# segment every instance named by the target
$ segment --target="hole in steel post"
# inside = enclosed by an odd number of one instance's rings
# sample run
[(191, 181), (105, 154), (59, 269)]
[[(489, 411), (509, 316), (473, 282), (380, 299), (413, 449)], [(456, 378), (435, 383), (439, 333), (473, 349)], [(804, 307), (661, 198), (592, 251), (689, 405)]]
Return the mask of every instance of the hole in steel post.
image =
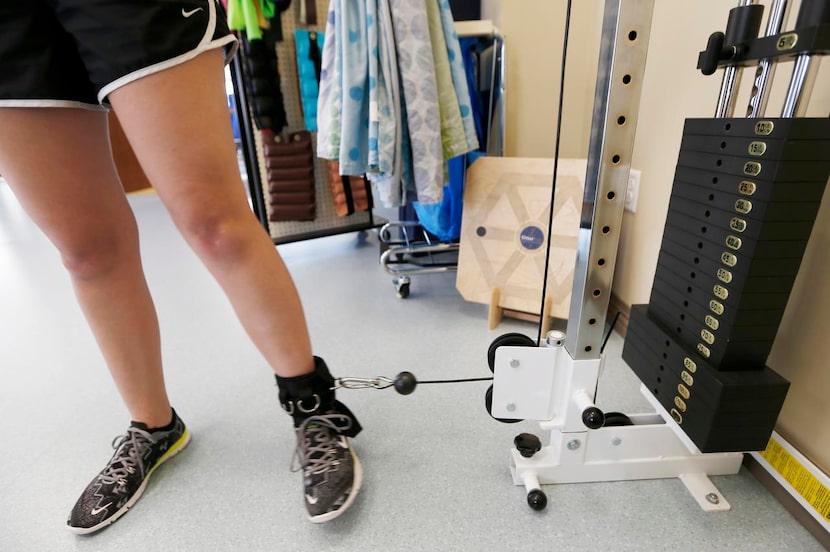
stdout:
[(619, 163), (621, 159), (620, 155), (616, 155), (616, 153), (612, 158), (611, 160), (613, 164), (617, 164)]
[(718, 179), (717, 177), (713, 177), (712, 179), (712, 183), (715, 184), (717, 184), (719, 180)]
[(720, 167), (721, 165), (722, 167), (723, 161), (720, 159), (718, 159), (716, 162), (716, 166)]
[(720, 145), (720, 149), (725, 149), (727, 145), (727, 144), (724, 140)]
[(592, 318), (588, 320), (589, 325), (595, 325), (596, 323), (596, 319), (594, 318)]
[(622, 81), (626, 85), (630, 83), (632, 79), (631, 75), (627, 74), (623, 76)]
[(604, 234), (608, 234), (610, 231), (611, 230), (609, 226), (604, 226), (602, 229), (602, 233)]
[(619, 116), (617, 120), (617, 124), (621, 126), (625, 124), (626, 120), (626, 117), (624, 116)]
[(601, 290), (597, 289), (593, 290), (593, 296), (595, 297), (599, 297), (601, 294)]
[(714, 201), (715, 197), (714, 194), (710, 194), (709, 197), (709, 201)]
[(681, 321), (685, 321), (685, 314), (680, 314), (680, 317)]
[(629, 31), (628, 38), (631, 42), (632, 41), (636, 40), (637, 36), (637, 32), (635, 31), (631, 31), (630, 33)]
[(684, 307), (688, 307), (689, 304), (688, 301), (684, 301), (683, 303)]
[(584, 350), (586, 351), (584, 352), (589, 352), (593, 349), (592, 348), (589, 344), (589, 346), (586, 346)]
[(705, 234), (707, 231), (707, 227), (703, 226), (702, 228), (701, 226), (701, 233)]
[(614, 191), (610, 191), (607, 195), (607, 199), (612, 200), (616, 197), (616, 195)]
[(597, 265), (600, 266), (604, 266), (606, 262), (604, 258), (600, 258), (599, 260), (598, 258)]
[(731, 129), (731, 123), (726, 123), (724, 127), (725, 131), (730, 131)]
[(697, 264), (699, 264), (700, 261), (698, 257), (695, 257), (694, 259), (694, 263)]

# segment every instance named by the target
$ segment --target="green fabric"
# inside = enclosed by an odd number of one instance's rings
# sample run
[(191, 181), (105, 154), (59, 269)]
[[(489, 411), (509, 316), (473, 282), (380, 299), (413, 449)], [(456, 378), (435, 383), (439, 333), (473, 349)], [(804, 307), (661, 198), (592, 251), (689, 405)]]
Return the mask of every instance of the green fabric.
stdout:
[(465, 153), (469, 150), (462, 120), (458, 98), (453, 82), (448, 52), (438, 0), (426, 0), (426, 4), (431, 44), (436, 75), (440, 117), (442, 146), (444, 159), (447, 160)]
[(228, 5), (227, 9), (229, 29), (234, 30), (244, 30), (248, 39), (251, 40), (262, 38), (262, 31), (260, 27), (258, 13), (256, 7), (257, 3), (259, 3), (263, 17), (267, 19), (273, 18), (276, 12), (275, 6), (272, 0), (228, 0)]

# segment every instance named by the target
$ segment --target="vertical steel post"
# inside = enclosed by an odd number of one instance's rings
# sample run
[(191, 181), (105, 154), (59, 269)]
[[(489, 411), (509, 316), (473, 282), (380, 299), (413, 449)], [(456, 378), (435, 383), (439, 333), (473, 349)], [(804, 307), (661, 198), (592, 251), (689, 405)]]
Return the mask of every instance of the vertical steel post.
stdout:
[[(768, 98), (768, 86), (775, 75), (776, 63), (768, 58), (760, 60), (756, 73), (746, 115), (749, 118), (763, 117), (766, 109)], [(774, 0), (770, 9), (765, 35), (770, 36), (780, 33), (786, 18), (787, 8), (789, 7), (788, 0)]]
[(639, 108), (639, 104), (649, 40), (654, 0), (605, 0), (597, 79), (584, 194), (578, 240), (575, 272), (565, 346), (572, 359), (599, 359), (602, 338), (610, 297)]
[(803, 117), (806, 112), (808, 100), (812, 92), (819, 66), (820, 58), (807, 54), (802, 54), (796, 57), (790, 82), (787, 91), (781, 116), (784, 118)]
[[(732, 117), (734, 110), (734, 101), (737, 94), (741, 69), (735, 66), (730, 66), (725, 67), (715, 116), (718, 118)], [(739, 0), (738, 8), (754, 4), (756, 0)]]

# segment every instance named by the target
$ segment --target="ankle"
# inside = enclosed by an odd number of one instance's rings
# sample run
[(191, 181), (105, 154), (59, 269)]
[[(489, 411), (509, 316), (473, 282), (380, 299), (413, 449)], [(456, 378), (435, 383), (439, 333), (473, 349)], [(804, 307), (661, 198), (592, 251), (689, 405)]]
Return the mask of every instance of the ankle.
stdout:
[(279, 389), (279, 398), (282, 408), (292, 416), (295, 428), (300, 427), (304, 421), (313, 416), (331, 413), (343, 414), (351, 419), (351, 424), (340, 433), (349, 437), (354, 437), (360, 432), (361, 427), (356, 418), (348, 408), (340, 402), (336, 400), (334, 386), (335, 381), (324, 360), (318, 357), (314, 357), (314, 371), (308, 374), (292, 377), (275, 376)]
[(150, 432), (161, 431), (169, 431), (174, 427), (176, 420), (175, 411), (171, 406), (167, 414), (143, 417), (138, 417), (131, 421), (131, 427), (136, 427)]
[(322, 413), (331, 409), (335, 401), (334, 381), (324, 361), (318, 357), (314, 357), (314, 370), (307, 374), (290, 377), (275, 376), (279, 389), (279, 396), (281, 407), (292, 416), (297, 427), (305, 419), (313, 415)]

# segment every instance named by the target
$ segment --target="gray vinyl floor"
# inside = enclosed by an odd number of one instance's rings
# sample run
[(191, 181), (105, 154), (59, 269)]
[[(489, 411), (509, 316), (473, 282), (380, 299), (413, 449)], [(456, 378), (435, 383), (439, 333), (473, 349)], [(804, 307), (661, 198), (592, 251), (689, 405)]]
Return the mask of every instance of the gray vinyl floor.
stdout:
[[(375, 390), (343, 390), (339, 396), (357, 413), (366, 430), (354, 441), (365, 469), (365, 485), (351, 512), (321, 527), (307, 522), (302, 508), (300, 475), (288, 471), (294, 443), (288, 418), (280, 411), (270, 370), (245, 337), (220, 290), (181, 241), (154, 195), (131, 197), (140, 224), (147, 276), (159, 311), (169, 389), (175, 406), (195, 434), (190, 447), (154, 475), (140, 503), (115, 525), (92, 537), (78, 537), (65, 530), (65, 519), (78, 494), (111, 454), (110, 442), (125, 429), (128, 419), (74, 300), (56, 254), (22, 212), (6, 185), (0, 186), (0, 551), (200, 551), (531, 550), (810, 551), (822, 549), (748, 472), (713, 479), (734, 507), (727, 513), (703, 513), (679, 480), (548, 486), (549, 507), (541, 513), (527, 508), (524, 489), (513, 485), (507, 464), (513, 435), (530, 430), (546, 438), (532, 421), (509, 426), (491, 420), (482, 406), (486, 383), (423, 386), (410, 396)], [(303, 297), (317, 353), (325, 357), (336, 375), (368, 377), (410, 371), (422, 379), (489, 376), (485, 351), (494, 337), (511, 330), (536, 336), (534, 324), (510, 320), (489, 332), (485, 306), (464, 302), (455, 290), (453, 274), (415, 276), (409, 300), (397, 299), (389, 276), (380, 268), (375, 234), (334, 236), (280, 247)], [(600, 384), (599, 406), (628, 412), (649, 411), (633, 375), (619, 358), (622, 340), (614, 334), (607, 349), (609, 362)]]

